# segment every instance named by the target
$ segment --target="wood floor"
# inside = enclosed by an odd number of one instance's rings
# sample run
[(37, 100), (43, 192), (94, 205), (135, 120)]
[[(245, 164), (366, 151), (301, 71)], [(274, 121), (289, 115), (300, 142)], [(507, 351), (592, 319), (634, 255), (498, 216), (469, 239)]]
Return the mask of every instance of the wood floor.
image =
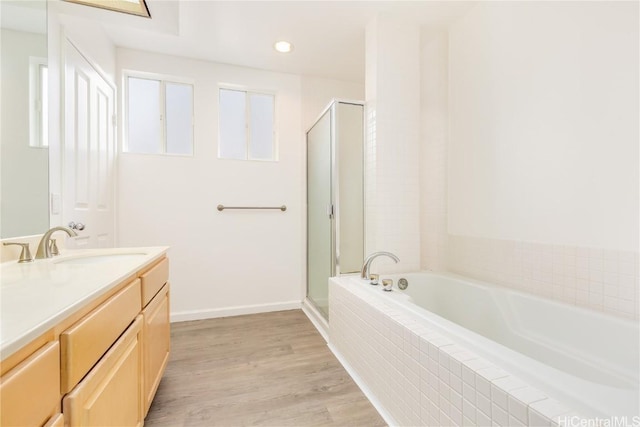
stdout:
[(172, 324), (172, 356), (145, 423), (146, 427), (173, 426), (383, 426), (385, 423), (327, 347), (325, 342), (301, 310), (286, 311)]

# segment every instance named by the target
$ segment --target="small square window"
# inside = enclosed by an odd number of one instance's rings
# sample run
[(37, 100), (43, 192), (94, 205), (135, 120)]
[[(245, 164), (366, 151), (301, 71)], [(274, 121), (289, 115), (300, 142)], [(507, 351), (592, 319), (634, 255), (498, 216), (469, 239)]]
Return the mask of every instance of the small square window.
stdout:
[(219, 158), (226, 159), (253, 160), (276, 160), (274, 120), (275, 122), (275, 100), (274, 95), (240, 90), (221, 88), (219, 94)]
[(246, 138), (247, 121), (246, 102), (246, 92), (221, 89), (219, 106), (220, 110), (219, 117), (220, 124), (219, 129), (220, 142), (219, 143), (219, 157), (227, 159), (247, 159)]
[(165, 106), (166, 128), (166, 153), (177, 154), (192, 155), (193, 128), (192, 124), (193, 118), (193, 88), (191, 85), (171, 83), (166, 83), (165, 88)]
[(127, 151), (137, 153), (147, 153), (156, 154), (161, 153), (161, 118), (160, 95), (160, 81), (140, 78), (128, 77), (128, 115), (127, 120), (128, 126)]
[(159, 79), (131, 76), (126, 76), (127, 122), (127, 134), (125, 151), (132, 153), (193, 155), (193, 85)]
[(250, 94), (250, 120), (249, 157), (252, 159), (269, 160), (273, 159), (274, 132), (273, 131), (274, 109), (274, 103), (273, 96), (260, 94)]

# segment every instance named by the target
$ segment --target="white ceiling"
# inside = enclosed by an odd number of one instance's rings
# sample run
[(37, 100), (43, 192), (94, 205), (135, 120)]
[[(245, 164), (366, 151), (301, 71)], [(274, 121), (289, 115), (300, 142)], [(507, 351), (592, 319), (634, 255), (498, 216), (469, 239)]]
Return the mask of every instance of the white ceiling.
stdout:
[[(472, 7), (474, 2), (452, 1), (393, 1), (389, 2), (353, 1), (259, 1), (147, 0), (153, 20), (94, 9), (92, 18), (100, 21), (108, 34), (117, 46), (276, 71), (362, 82), (364, 78), (364, 31), (366, 26), (378, 13), (383, 12), (418, 23), (431, 30), (445, 27)], [(286, 55), (275, 52), (272, 46), (274, 42), (283, 38), (293, 43), (294, 51)], [(68, 3), (63, 6), (69, 11), (86, 13), (89, 8)]]

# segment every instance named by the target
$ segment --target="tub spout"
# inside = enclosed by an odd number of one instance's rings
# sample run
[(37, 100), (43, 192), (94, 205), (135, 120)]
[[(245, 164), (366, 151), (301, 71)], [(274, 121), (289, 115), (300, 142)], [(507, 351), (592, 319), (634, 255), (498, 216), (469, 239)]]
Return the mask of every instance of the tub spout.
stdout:
[(399, 258), (394, 254), (389, 252), (382, 251), (380, 252), (376, 252), (369, 255), (365, 260), (362, 267), (361, 274), (361, 278), (367, 280), (369, 279), (370, 265), (374, 259), (380, 256), (386, 256), (392, 259), (397, 263), (399, 262)]

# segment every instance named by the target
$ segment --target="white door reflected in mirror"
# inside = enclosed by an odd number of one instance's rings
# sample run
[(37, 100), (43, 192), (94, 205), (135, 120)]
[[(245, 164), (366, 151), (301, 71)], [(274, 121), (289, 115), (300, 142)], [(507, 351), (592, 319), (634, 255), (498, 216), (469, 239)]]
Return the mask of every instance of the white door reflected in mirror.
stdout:
[(71, 43), (66, 40), (65, 51), (65, 122), (64, 157), (64, 193), (62, 219), (73, 229), (79, 232), (77, 237), (69, 240), (67, 246), (73, 248), (101, 248), (114, 246), (115, 214), (113, 207), (114, 187), (115, 133), (114, 108), (114, 90)]

